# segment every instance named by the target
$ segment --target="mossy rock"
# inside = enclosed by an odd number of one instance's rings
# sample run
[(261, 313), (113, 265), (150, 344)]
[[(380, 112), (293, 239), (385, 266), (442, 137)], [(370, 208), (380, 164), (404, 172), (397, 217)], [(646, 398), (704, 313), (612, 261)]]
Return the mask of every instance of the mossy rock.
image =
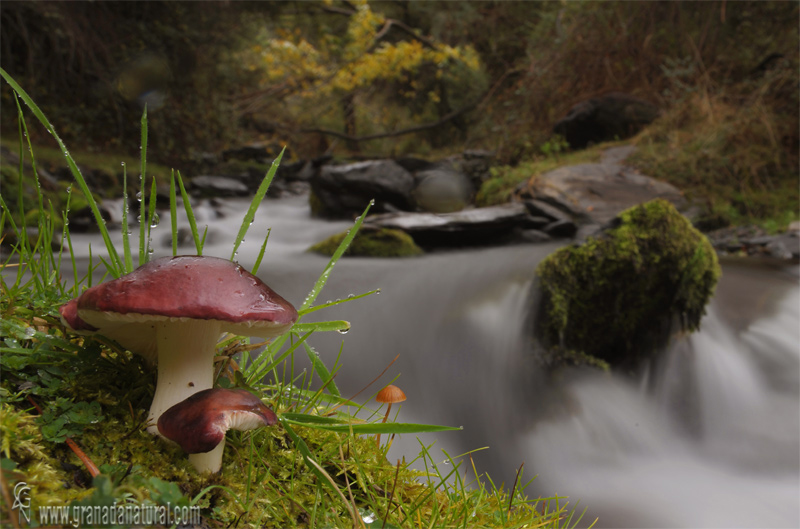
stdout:
[(598, 237), (590, 238), (582, 244), (563, 248), (542, 261), (537, 269), (542, 295), (535, 325), (537, 336), (546, 348), (560, 347), (582, 352), (614, 366), (633, 367), (643, 358), (666, 344), (678, 324), (683, 330), (692, 331), (697, 329), (721, 273), (716, 254), (707, 238), (697, 230), (668, 201), (657, 199), (624, 211), (615, 220), (615, 225)]
[[(362, 228), (353, 240), (345, 254), (351, 256), (374, 257), (406, 257), (420, 255), (424, 253), (422, 249), (414, 243), (413, 239), (406, 233), (400, 230), (390, 229), (378, 229)], [(333, 236), (310, 247), (309, 250), (329, 256), (333, 254), (348, 233), (344, 232)]]

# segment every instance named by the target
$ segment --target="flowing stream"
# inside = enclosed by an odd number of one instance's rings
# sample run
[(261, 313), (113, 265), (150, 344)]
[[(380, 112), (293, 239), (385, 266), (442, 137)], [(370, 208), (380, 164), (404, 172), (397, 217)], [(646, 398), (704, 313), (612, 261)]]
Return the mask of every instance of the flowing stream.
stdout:
[[(318, 319), (347, 319), (353, 324), (349, 334), (316, 336), (313, 345), (331, 366), (343, 343), (342, 367), (335, 380), (345, 397), (357, 393), (400, 355), (381, 380), (358, 398), (365, 398), (393, 379), (408, 394), (397, 420), (464, 426), (462, 431), (397, 438), (388, 458), (415, 457), (422, 442), (446, 466), (445, 450), (453, 456), (484, 447), (472, 455), (479, 473), (486, 472), (510, 489), (519, 466), (524, 462), (523, 482), (538, 474), (527, 495), (566, 496), (587, 510), (586, 523), (599, 516), (598, 527), (797, 527), (800, 523), (800, 300), (797, 267), (729, 262), (700, 332), (676, 341), (657, 363), (636, 379), (587, 371), (549, 381), (531, 360), (528, 333), (532, 276), (537, 263), (560, 245), (553, 243), (446, 252), (410, 259), (344, 258), (337, 264), (318, 303), (380, 288), (382, 293), (311, 314)], [(264, 202), (236, 259), (251, 268), (268, 226), (273, 228), (259, 276), (298, 307), (327, 263), (326, 257), (304, 252), (309, 245), (348, 228), (351, 222), (326, 222), (309, 218), (306, 196)], [(199, 226), (210, 225), (206, 254), (229, 257), (247, 201), (225, 200), (220, 215), (207, 205), (196, 208)], [(98, 235), (72, 234), (78, 257), (86, 257), (89, 242), (96, 256), (105, 250)], [(170, 254), (168, 211), (153, 235), (156, 256)], [(181, 247), (181, 253), (194, 253), (194, 246)], [(474, 479), (470, 466), (466, 479)]]

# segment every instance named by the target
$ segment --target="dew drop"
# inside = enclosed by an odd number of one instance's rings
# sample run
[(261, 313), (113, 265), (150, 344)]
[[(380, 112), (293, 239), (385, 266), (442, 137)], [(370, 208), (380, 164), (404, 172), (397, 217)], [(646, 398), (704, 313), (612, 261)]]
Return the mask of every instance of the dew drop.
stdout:
[(352, 299), (356, 296), (353, 294), (349, 294), (348, 297), (348, 299)]
[(140, 202), (142, 201), (142, 192), (140, 191), (138, 191), (135, 196), (136, 196), (137, 201)]
[(24, 332), (25, 332), (25, 335), (30, 338), (34, 337), (36, 330), (32, 327), (27, 327)]
[(344, 335), (348, 333), (350, 329), (351, 328), (348, 328), (344, 329), (339, 329), (336, 331), (340, 334)]
[(375, 294), (378, 295), (381, 293), (381, 289), (379, 287), (377, 290), (376, 288)]
[(160, 218), (158, 214), (154, 212), (153, 217), (152, 216), (150, 227), (153, 228), (157, 227), (160, 221)]
[(377, 519), (377, 516), (373, 513), (366, 513), (362, 515), (362, 519), (364, 523), (371, 524)]

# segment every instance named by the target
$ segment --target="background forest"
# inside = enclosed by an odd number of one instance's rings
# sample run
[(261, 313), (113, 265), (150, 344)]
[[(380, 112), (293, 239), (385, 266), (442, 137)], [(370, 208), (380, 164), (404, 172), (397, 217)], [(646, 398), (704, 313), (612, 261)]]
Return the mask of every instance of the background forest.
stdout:
[[(2, 65), (40, 104), (69, 146), (104, 152), (136, 151), (142, 107), (147, 104), (150, 122), (150, 160), (186, 169), (215, 153), (246, 144), (289, 145), (291, 157), (437, 156), (474, 148), (493, 150), (499, 162), (510, 166), (553, 152), (553, 125), (577, 102), (613, 91), (624, 92), (658, 105), (662, 118), (644, 134), (648, 148), (638, 161), (641, 168), (684, 189), (700, 186), (723, 224), (747, 218), (773, 218), (781, 226), (796, 216), (798, 149), (798, 4), (794, 2), (513, 2), (416, 2), (399, 0), (383, 2), (2, 2)], [(2, 87), (2, 130), (5, 135), (17, 131), (11, 91)]]

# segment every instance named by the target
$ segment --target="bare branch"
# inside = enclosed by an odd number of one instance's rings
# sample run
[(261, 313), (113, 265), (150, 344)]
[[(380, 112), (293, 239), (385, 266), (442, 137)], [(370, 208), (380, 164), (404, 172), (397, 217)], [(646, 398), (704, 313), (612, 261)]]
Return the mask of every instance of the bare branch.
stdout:
[(484, 104), (487, 100), (491, 98), (502, 83), (510, 77), (522, 71), (521, 67), (508, 70), (477, 100), (465, 106), (446, 115), (437, 121), (419, 125), (395, 131), (374, 134), (362, 136), (353, 136), (334, 130), (314, 128), (312, 129), (302, 129), (298, 132), (305, 133), (319, 133), (343, 139), (352, 142), (366, 141), (404, 135), (432, 129), (440, 126)]

